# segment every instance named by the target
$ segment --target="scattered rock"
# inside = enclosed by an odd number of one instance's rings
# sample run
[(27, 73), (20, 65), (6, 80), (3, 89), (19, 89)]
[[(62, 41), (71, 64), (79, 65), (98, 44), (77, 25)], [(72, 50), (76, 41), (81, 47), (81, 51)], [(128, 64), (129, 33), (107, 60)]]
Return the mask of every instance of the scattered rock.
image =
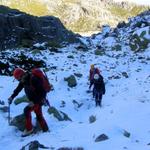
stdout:
[(42, 149), (49, 149), (49, 147), (45, 146), (42, 144), (41, 144), (36, 140), (34, 141), (32, 141), (21, 148), (20, 150), (27, 150), (25, 149), (32, 150), (39, 150), (39, 148)]
[(96, 120), (96, 116), (93, 116), (93, 115), (89, 117), (89, 123), (94, 123)]
[(63, 79), (68, 82), (68, 86), (71, 87), (71, 88), (76, 86), (77, 84), (77, 83), (76, 79), (74, 75), (72, 75), (66, 78)]
[(5, 105), (5, 102), (1, 100), (0, 101), (0, 105)]
[(60, 121), (72, 121), (68, 116), (68, 115), (61, 111), (59, 111), (54, 107), (50, 107), (48, 110), (49, 115), (50, 114), (53, 114), (54, 117)]
[(81, 78), (83, 75), (80, 73), (74, 73), (75, 76)]
[(83, 104), (84, 103), (80, 103), (75, 100), (72, 101), (74, 105), (78, 108), (80, 108)]
[(5, 113), (7, 113), (9, 108), (7, 107), (9, 106), (2, 106), (4, 107), (0, 107), (0, 111), (1, 111)]
[(125, 130), (124, 129), (123, 134), (124, 136), (128, 138), (129, 138), (131, 134), (127, 131)]
[(103, 134), (99, 135), (95, 140), (95, 142), (99, 142), (104, 141), (109, 139), (107, 135)]
[(14, 100), (14, 104), (17, 105), (21, 103), (25, 103), (24, 102), (28, 103), (29, 102), (28, 98), (24, 95), (24, 96), (17, 98)]
[(26, 115), (22, 114), (20, 115), (19, 115), (15, 117), (11, 120), (10, 125), (17, 127), (20, 131), (24, 131), (25, 129), (25, 116)]
[(128, 78), (129, 77), (127, 73), (128, 72), (122, 72), (122, 75), (126, 78)]
[(65, 101), (61, 101), (61, 106), (59, 107), (65, 107), (66, 103)]
[(100, 56), (104, 55), (104, 51), (103, 51), (99, 49), (98, 49), (96, 50), (95, 51), (95, 55), (100, 55)]
[(68, 55), (67, 58), (74, 59), (74, 56), (72, 55)]

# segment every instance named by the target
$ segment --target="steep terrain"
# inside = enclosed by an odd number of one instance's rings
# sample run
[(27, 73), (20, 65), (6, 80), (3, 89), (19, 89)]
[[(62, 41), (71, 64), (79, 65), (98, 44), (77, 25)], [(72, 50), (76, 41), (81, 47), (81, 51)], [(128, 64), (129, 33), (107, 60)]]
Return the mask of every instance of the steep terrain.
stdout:
[[(12, 71), (11, 65), (12, 66), (26, 67), (19, 61), (14, 63), (14, 61), (9, 62), (9, 59), (15, 56), (20, 56), (20, 53), (26, 53), (27, 57), (31, 57), (35, 59), (44, 61), (46, 64), (47, 74), (51, 83), (52, 83), (55, 89), (48, 94), (48, 98), (52, 107), (50, 109), (47, 107), (43, 107), (43, 112), (51, 132), (43, 133), (40, 131), (36, 134), (23, 138), (21, 136), (21, 130), (14, 125), (9, 127), (8, 122), (8, 113), (7, 100), (18, 83), (12, 76), (0, 76), (0, 118), (1, 122), (0, 127), (0, 149), (10, 150), (30, 150), (38, 147), (43, 148), (37, 141), (42, 144), (50, 150), (136, 150), (149, 150), (150, 140), (150, 91), (149, 87), (150, 83), (150, 76), (149, 72), (150, 60), (150, 11), (146, 11), (136, 17), (130, 18), (128, 23), (121, 23), (115, 28), (111, 28), (108, 26), (103, 27), (102, 32), (91, 36), (92, 37), (79, 37), (87, 47), (86, 49), (83, 45), (75, 44), (71, 44), (63, 48), (59, 48), (57, 52), (53, 52), (48, 48), (45, 50), (38, 50), (33, 53), (30, 48), (9, 50), (0, 53), (6, 57), (1, 57), (1, 61), (6, 64), (10, 63), (9, 71)], [(95, 64), (102, 72), (106, 86), (106, 91), (102, 101), (102, 107), (95, 107), (95, 103), (91, 92), (89, 92), (89, 83), (88, 78), (90, 66), (91, 64)], [(17, 116), (23, 113), (23, 109), (27, 104), (24, 100), (24, 93), (23, 90), (20, 94), (11, 106), (10, 109), (12, 120)], [(76, 82), (72, 88), (66, 79), (71, 76), (73, 76)], [(36, 43), (36, 49), (43, 45), (40, 43)], [(36, 125), (35, 115), (33, 114), (33, 124)], [(22, 60), (22, 57), (18, 57), (17, 60)], [(5, 71), (0, 67), (3, 73)], [(70, 118), (68, 119), (65, 114)]]
[(77, 37), (74, 33), (66, 29), (64, 25), (62, 23), (59, 18), (52, 16), (43, 16), (39, 17), (30, 15), (19, 11), (18, 10), (14, 10), (4, 6), (0, 6), (0, 21), (1, 25), (0, 32), (0, 50), (9, 49), (7, 48), (27, 47), (32, 47), (32, 45), (38, 42), (43, 43), (41, 42), (45, 42), (51, 47), (60, 47), (68, 43), (73, 43), (78, 42)]

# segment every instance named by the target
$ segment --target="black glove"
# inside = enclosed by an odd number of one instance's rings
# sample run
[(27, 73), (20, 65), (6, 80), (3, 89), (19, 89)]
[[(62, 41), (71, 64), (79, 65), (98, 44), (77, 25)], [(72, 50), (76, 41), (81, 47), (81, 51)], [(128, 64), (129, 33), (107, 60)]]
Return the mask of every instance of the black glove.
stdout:
[(13, 98), (11, 97), (8, 98), (8, 103), (11, 104), (13, 100)]

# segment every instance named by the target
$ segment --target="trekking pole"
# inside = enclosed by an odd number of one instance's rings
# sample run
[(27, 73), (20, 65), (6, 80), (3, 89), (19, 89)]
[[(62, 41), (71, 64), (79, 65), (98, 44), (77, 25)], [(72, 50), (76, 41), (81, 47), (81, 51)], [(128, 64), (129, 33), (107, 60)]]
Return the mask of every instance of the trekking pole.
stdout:
[(10, 103), (8, 103), (8, 123), (10, 126)]

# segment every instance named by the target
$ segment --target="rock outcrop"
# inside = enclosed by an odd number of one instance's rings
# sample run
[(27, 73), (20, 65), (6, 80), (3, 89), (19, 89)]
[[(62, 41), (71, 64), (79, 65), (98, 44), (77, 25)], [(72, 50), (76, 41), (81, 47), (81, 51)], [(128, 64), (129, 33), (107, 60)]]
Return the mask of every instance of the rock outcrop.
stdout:
[(7, 7), (1, 6), (0, 7), (0, 21), (1, 25), (0, 32), (0, 50), (17, 47), (19, 46), (22, 47), (30, 47), (35, 43), (40, 42), (47, 42), (48, 46), (51, 47), (55, 46), (56, 47), (64, 44), (65, 43), (73, 43), (78, 41), (78, 39), (76, 35), (72, 32), (67, 30), (63, 25), (59, 19), (53, 16), (48, 16), (38, 17), (34, 16), (21, 12), (17, 10), (13, 10)]

